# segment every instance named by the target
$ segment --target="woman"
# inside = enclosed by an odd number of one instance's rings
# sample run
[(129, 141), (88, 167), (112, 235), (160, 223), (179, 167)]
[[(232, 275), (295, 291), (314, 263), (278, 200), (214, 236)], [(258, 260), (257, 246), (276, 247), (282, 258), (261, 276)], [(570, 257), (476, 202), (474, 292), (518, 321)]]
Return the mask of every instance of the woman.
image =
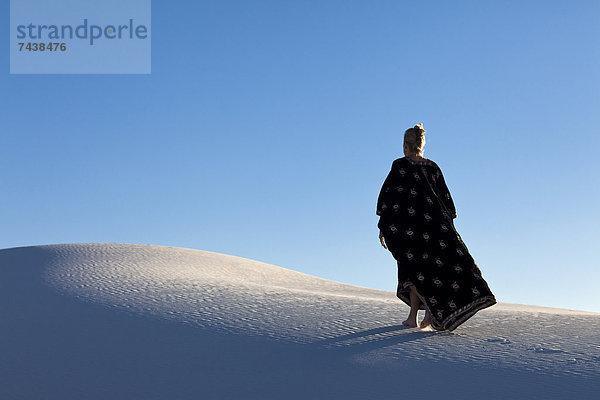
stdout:
[(454, 226), (453, 219), (457, 216), (454, 204), (440, 169), (434, 161), (422, 157), (425, 140), (422, 124), (418, 124), (404, 132), (404, 157), (395, 160), (380, 192), (377, 204), (377, 213), (380, 217), (379, 224), (381, 245), (390, 251), (398, 263), (398, 281), (397, 296), (410, 306), (410, 313), (404, 325), (417, 327), (417, 312), (423, 308), (426, 312), (420, 327), (424, 328), (430, 325), (437, 330), (453, 330), (480, 310), (496, 303), (495, 297), (482, 277), (479, 269)]

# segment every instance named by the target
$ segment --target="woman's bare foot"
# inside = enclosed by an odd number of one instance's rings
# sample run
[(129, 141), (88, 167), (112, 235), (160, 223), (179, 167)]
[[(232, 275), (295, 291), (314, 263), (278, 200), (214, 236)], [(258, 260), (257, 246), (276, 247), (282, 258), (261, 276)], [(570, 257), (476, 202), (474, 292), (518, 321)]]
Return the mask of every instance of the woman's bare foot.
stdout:
[(414, 285), (410, 285), (410, 311), (408, 317), (401, 325), (408, 326), (414, 328), (418, 327), (417, 322), (417, 316), (420, 304), (420, 300), (418, 294)]
[(424, 317), (424, 318), (421, 323), (420, 326), (421, 329), (428, 327), (431, 323), (431, 315), (427, 310)]

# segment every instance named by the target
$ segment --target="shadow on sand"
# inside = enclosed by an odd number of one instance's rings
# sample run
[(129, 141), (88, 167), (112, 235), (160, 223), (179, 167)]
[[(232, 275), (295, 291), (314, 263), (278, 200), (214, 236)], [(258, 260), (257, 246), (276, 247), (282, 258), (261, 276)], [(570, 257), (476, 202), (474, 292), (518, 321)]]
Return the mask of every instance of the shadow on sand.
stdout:
[(311, 346), (319, 347), (333, 351), (340, 351), (346, 354), (358, 354), (368, 352), (382, 348), (426, 338), (446, 333), (418, 329), (400, 325), (390, 325), (341, 335), (331, 338), (313, 342)]

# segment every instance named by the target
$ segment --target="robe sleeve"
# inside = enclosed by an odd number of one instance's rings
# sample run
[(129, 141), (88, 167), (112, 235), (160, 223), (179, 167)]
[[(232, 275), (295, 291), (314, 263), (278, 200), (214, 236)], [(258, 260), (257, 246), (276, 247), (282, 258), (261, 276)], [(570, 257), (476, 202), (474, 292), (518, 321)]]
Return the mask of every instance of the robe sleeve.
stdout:
[(376, 214), (380, 217), (380, 221), (378, 223), (378, 227), (380, 227), (381, 217), (386, 215), (389, 211), (389, 204), (387, 204), (388, 200), (390, 194), (397, 170), (395, 167), (397, 161), (393, 161), (391, 169), (386, 178), (383, 184), (378, 197), (377, 203)]
[(444, 204), (446, 208), (450, 213), (451, 218), (456, 218), (457, 214), (455, 206), (449, 190), (445, 182), (441, 169), (437, 166), (436, 181), (435, 179), (436, 192)]

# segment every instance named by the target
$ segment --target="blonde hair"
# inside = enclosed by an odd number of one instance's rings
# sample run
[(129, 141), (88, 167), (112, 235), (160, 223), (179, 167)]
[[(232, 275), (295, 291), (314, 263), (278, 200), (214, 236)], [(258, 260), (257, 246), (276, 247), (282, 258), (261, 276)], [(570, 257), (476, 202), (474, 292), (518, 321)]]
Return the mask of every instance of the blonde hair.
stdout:
[(404, 142), (408, 147), (409, 152), (422, 156), (425, 143), (425, 137), (424, 135), (426, 131), (423, 128), (423, 123), (418, 123), (413, 127), (406, 130), (404, 136)]

